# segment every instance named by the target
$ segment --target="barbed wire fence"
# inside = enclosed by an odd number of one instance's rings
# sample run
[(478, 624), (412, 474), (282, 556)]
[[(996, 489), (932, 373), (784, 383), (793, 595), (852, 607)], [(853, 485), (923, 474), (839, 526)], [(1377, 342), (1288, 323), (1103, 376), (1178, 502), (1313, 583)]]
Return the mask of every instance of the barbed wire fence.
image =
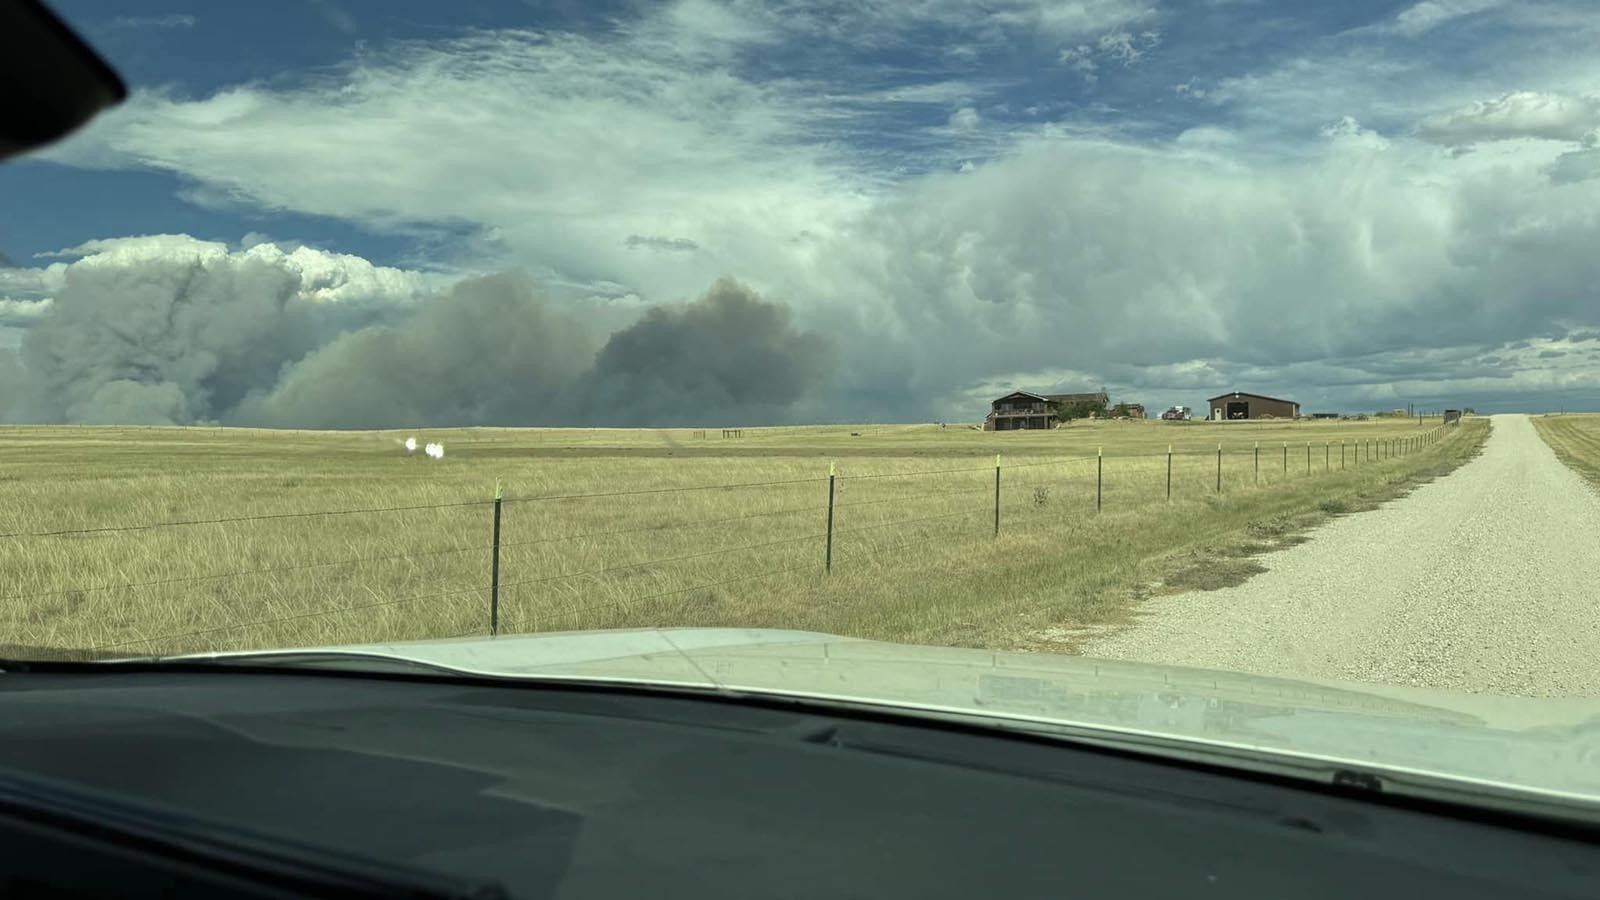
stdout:
[[(1078, 455), (1007, 463), (998, 453), (992, 465), (840, 474), (832, 463), (826, 476), (604, 491), (505, 496), (498, 485), (492, 499), (199, 518), (0, 533), (0, 542), (35, 542), (145, 535), (191, 529), (237, 530), (275, 523), (297, 527), (316, 521), (455, 512), (471, 515), (483, 538), (397, 551), (30, 591), (0, 591), (0, 604), (26, 604), (161, 589), (189, 589), (389, 564), (409, 563), (415, 571), (448, 560), (459, 562), (458, 580), (395, 593), (378, 591), (363, 579), (342, 584), (341, 602), (306, 608), (287, 582), (278, 593), (231, 592), (202, 596), (222, 621), (146, 634), (135, 618), (119, 623), (127, 635), (81, 648), (88, 655), (137, 655), (160, 649), (213, 649), (249, 632), (295, 642), (293, 625), (360, 615), (352, 631), (369, 635), (375, 615), (403, 633), (419, 619), (407, 616), (420, 604), (429, 604), (432, 627), (397, 639), (461, 637), (591, 627), (598, 613), (629, 613), (720, 589), (788, 576), (827, 578), (841, 567), (946, 541), (997, 537), (1009, 530), (1190, 497), (1275, 487), (1299, 479), (1387, 463), (1435, 447), (1455, 430), (1448, 423), (1411, 435), (1333, 441), (1168, 450), (1163, 454)], [(505, 522), (548, 524), (562, 519), (551, 511), (715, 494), (771, 499), (775, 506), (697, 518), (668, 517), (625, 527), (580, 528), (505, 540)], [(669, 535), (687, 551), (631, 558), (605, 541), (635, 541), (645, 535)], [(726, 526), (750, 536), (757, 525), (781, 536), (700, 547), (696, 534)], [(662, 572), (696, 564), (703, 570), (686, 585)], [(703, 571), (707, 563), (724, 564), (737, 559), (737, 570)], [(240, 609), (261, 609), (259, 615), (238, 615)]]

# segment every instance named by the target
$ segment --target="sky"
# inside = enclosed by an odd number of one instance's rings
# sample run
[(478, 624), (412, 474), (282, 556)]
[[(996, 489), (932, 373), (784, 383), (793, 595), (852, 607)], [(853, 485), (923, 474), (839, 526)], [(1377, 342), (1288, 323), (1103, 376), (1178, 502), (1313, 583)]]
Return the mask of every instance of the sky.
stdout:
[(1600, 54), (1600, 19), (1589, 0), (1358, 0), (1337, 4), (1252, 0), (890, 0), (650, 3), (295, 0), (275, 5), (59, 0), (53, 6), (126, 77), (131, 98), (61, 143), (0, 166), (0, 421), (219, 423), (319, 427), (473, 424), (703, 425), (851, 421), (976, 421), (1003, 392), (1097, 390), (1158, 410), (1238, 389), (1291, 398), (1309, 412), (1469, 406), (1481, 411), (1600, 409)]

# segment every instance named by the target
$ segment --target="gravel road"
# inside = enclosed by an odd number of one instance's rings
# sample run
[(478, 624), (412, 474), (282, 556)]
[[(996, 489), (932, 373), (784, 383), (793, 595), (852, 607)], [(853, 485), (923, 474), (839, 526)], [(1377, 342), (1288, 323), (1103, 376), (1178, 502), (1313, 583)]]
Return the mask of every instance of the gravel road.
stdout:
[(1279, 675), (1419, 686), (1504, 695), (1600, 697), (1600, 494), (1558, 460), (1524, 415), (1493, 416), (1491, 432), (1481, 457), (1377, 510), (1338, 518), (1311, 533), (1309, 542), (1259, 558), (1269, 570), (1234, 588), (1153, 598), (1143, 603), (1135, 626), (1088, 642), (1085, 655)]

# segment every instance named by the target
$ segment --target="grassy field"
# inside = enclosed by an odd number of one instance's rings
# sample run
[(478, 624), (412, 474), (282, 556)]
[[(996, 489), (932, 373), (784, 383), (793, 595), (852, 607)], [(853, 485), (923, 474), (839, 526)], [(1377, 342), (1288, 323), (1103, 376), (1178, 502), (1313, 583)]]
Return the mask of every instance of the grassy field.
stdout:
[[(992, 647), (1068, 647), (1045, 637), (1124, 617), (1130, 600), (1154, 582), (1203, 584), (1283, 534), (1394, 494), (1471, 456), (1488, 428), (1484, 421), (1439, 430), (1435, 419), (1364, 422), (1159, 423), (1099, 422), (1046, 432), (986, 433), (964, 426), (840, 426), (752, 429), (728, 438), (719, 430), (473, 429), (402, 432), (297, 432), (196, 428), (0, 428), (0, 651), (71, 648), (119, 655), (436, 637), (487, 632), (494, 485), (504, 483), (500, 564), (501, 632), (663, 625), (729, 625), (802, 628), (904, 641)], [(824, 576), (830, 463), (836, 466), (832, 573)], [(446, 445), (441, 461), (405, 453), (400, 444), (407, 435)], [(995, 453), (1000, 453), (1000, 535), (995, 537)], [(1171, 501), (1167, 499), (1167, 446), (1173, 446)]]
[(1530, 419), (1540, 435), (1565, 464), (1579, 473), (1592, 483), (1600, 486), (1600, 414), (1536, 415)]

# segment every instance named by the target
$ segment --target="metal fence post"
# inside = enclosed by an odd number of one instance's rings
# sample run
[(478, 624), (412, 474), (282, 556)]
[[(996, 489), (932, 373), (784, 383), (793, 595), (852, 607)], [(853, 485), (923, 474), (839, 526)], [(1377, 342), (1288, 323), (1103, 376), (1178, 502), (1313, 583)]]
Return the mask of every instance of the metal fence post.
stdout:
[(1166, 488), (1166, 499), (1170, 502), (1172, 491), (1172, 457), (1173, 453), (1171, 444), (1170, 443), (1167, 455)]
[(1102, 507), (1103, 491), (1103, 447), (1097, 449), (1097, 478), (1096, 509), (1097, 513), (1101, 511)]
[(994, 518), (994, 535), (998, 538), (1000, 527), (1001, 501), (1001, 479), (1000, 456), (998, 452), (995, 457), (995, 495)]
[(1259, 486), (1259, 472), (1260, 468), (1259, 461), (1259, 441), (1254, 442), (1254, 483)]
[(1325, 473), (1331, 471), (1331, 445), (1329, 442), (1325, 442)]
[(1311, 473), (1311, 443), (1309, 440), (1306, 445), (1306, 471), (1308, 475)]
[(1222, 445), (1219, 441), (1217, 452), (1216, 485), (1216, 492), (1220, 494), (1222, 475)]
[(496, 480), (493, 511), (491, 569), (491, 587), (490, 624), (491, 636), (496, 636), (498, 632), (499, 606), (499, 582), (502, 507), (503, 499), (503, 490), (501, 482)]
[(1345, 441), (1341, 438), (1341, 471), (1345, 470)]
[(831, 574), (835, 504), (835, 484), (836, 478), (835, 463), (830, 462), (828, 480), (828, 494), (825, 547), (825, 574)]
[(1286, 476), (1287, 473), (1287, 442), (1283, 442), (1283, 471)]

